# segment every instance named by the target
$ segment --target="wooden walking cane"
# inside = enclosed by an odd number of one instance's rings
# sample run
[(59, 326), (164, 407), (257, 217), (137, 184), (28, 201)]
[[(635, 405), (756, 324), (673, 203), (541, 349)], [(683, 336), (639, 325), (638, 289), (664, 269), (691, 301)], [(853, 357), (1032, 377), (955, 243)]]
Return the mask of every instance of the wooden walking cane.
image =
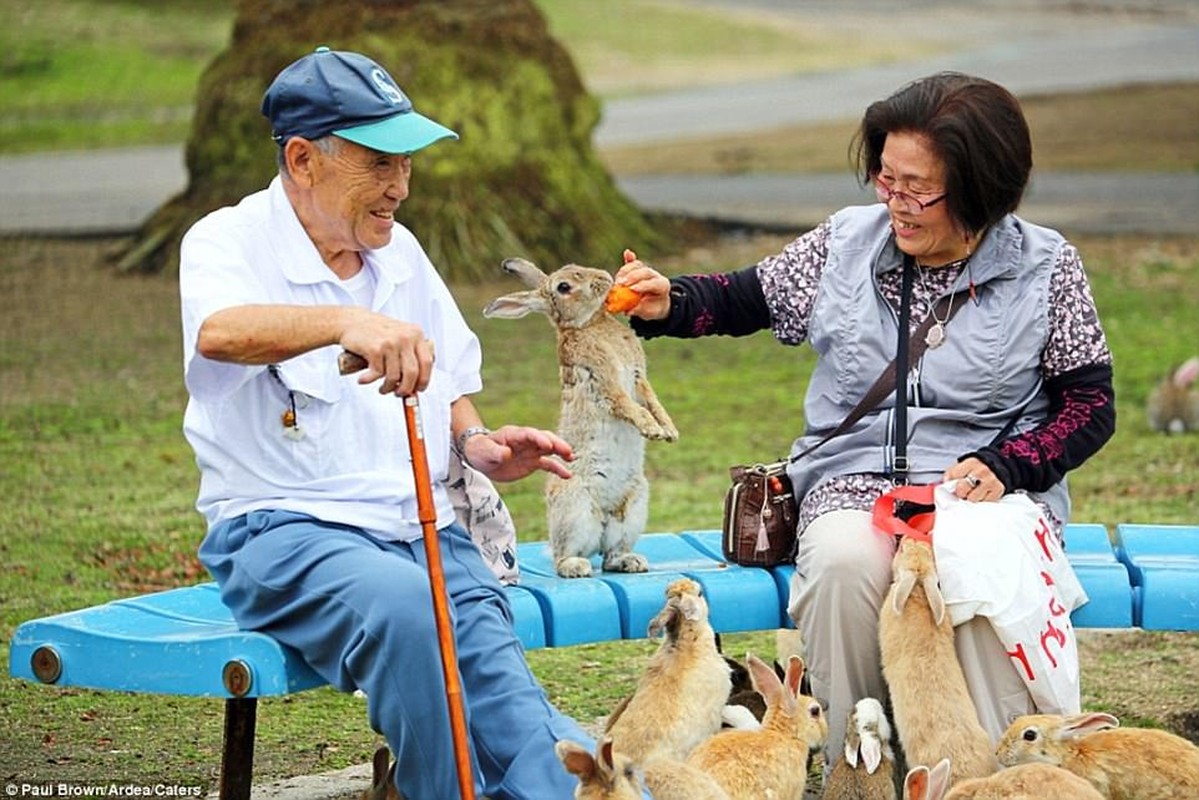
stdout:
[[(457, 657), (436, 525), (436, 514), (423, 432), (420, 422), (417, 395), (402, 397), (417, 497), (418, 516), (426, 551), (431, 591), (447, 697), (461, 800), (475, 800), (474, 782), (461, 687), (457, 666)], [(367, 366), (366, 360), (354, 353), (344, 352), (339, 356), (339, 371), (344, 375), (360, 371)]]

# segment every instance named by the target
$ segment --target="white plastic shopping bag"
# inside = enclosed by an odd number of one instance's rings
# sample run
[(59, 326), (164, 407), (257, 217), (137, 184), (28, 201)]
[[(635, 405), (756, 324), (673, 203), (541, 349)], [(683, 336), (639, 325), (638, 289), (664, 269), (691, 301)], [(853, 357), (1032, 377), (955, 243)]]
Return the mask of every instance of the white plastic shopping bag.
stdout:
[(1039, 507), (1024, 493), (1012, 493), (995, 502), (971, 502), (955, 497), (952, 481), (931, 487), (901, 487), (897, 492), (922, 492), (924, 501), (913, 495), (908, 501), (932, 504), (931, 533), (940, 586), (950, 618), (955, 626), (979, 615), (988, 618), (1041, 713), (1074, 714), (1080, 711), (1079, 659), (1074, 629), (1069, 614), (1087, 601), (1087, 596)]

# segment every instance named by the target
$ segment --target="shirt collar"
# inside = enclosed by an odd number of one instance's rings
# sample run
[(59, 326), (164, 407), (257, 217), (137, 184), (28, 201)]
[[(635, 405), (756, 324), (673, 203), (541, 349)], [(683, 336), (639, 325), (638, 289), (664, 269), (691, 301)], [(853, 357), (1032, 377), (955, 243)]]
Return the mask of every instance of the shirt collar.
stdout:
[[(281, 272), (293, 284), (306, 285), (336, 281), (337, 277), (324, 261), (299, 219), (283, 187), (282, 176), (275, 176), (268, 188), (272, 224), (267, 233), (280, 257)], [(393, 288), (409, 279), (412, 273), (411, 267), (395, 253), (396, 239), (400, 232), (398, 225), (390, 244), (380, 249), (361, 251), (364, 267), (368, 264), (374, 268), (378, 277), (377, 293), (389, 294)]]

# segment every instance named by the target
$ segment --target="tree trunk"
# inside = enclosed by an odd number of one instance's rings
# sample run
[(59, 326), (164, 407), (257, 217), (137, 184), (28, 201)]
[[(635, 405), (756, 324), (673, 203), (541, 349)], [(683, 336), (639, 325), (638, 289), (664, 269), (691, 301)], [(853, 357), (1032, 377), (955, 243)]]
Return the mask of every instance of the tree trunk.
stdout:
[(671, 247), (673, 233), (652, 223), (616, 187), (591, 148), (591, 135), (600, 115), (599, 101), (588, 95), (567, 52), (548, 33), (545, 20), (530, 0), (240, 0), (230, 46), (208, 66), (199, 84), (192, 132), (186, 151), (189, 186), (155, 212), (117, 258), (120, 271), (177, 271), (179, 242), (186, 230), (203, 215), (266, 186), (277, 170), (269, 124), (259, 108), (269, 82), (286, 65), (320, 45), (362, 52), (385, 66), (421, 112), (459, 132), (461, 141), (442, 141), (415, 157), (411, 198), (400, 207), (399, 220), (414, 231), (446, 279), (468, 281), (495, 277), (503, 257), (520, 256), (552, 268), (569, 261), (616, 267), (624, 247), (648, 253)]

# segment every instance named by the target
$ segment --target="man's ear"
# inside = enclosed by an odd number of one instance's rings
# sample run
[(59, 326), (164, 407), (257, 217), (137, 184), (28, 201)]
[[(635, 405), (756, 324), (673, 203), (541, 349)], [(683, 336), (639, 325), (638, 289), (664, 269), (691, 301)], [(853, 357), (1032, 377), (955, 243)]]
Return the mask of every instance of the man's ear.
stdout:
[(310, 189), (315, 183), (314, 162), (317, 156), (316, 147), (313, 142), (298, 136), (293, 136), (284, 144), (284, 158), (289, 175), (294, 182), (300, 186)]

